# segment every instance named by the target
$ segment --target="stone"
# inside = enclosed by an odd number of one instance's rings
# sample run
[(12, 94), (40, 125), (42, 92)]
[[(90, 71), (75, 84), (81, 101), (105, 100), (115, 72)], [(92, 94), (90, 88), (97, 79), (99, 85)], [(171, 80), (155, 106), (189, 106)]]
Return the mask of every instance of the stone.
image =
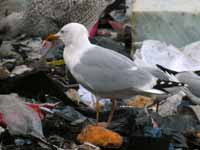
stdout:
[(162, 41), (167, 43), (172, 44), (177, 47), (181, 47), (193, 42), (199, 40), (200, 32), (199, 28), (200, 22), (199, 16), (200, 8), (200, 4), (198, 0), (169, 0), (165, 1), (161, 0), (138, 0), (134, 2), (132, 12), (132, 25), (134, 26), (133, 31), (135, 41), (142, 41), (146, 39), (152, 39)]

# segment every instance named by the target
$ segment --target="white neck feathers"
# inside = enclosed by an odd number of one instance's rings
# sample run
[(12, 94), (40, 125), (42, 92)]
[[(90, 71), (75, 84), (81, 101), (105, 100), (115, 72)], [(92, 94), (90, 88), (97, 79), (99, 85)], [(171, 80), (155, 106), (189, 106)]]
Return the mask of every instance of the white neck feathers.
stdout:
[(83, 56), (85, 52), (89, 51), (91, 49), (92, 45), (88, 39), (89, 38), (82, 38), (84, 37), (77, 39), (76, 44), (75, 41), (67, 46), (66, 45), (64, 51), (63, 55), (65, 63), (72, 72), (73, 67), (76, 65), (81, 62), (80, 61), (81, 57)]

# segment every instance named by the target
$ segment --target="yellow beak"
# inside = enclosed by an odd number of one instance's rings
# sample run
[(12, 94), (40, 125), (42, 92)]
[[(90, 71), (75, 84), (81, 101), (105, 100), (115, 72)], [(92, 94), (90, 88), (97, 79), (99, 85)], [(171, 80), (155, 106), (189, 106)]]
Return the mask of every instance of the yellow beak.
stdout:
[(54, 41), (60, 38), (59, 37), (59, 36), (55, 34), (52, 34), (48, 35), (48, 37), (44, 40), (49, 41)]

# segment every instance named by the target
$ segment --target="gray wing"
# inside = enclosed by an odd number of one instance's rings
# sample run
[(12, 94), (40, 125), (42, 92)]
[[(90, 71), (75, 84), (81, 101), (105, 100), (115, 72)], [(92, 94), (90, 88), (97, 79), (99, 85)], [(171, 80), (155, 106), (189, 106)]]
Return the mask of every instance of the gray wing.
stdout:
[(200, 97), (200, 77), (194, 73), (192, 72), (183, 72), (176, 75), (176, 76), (179, 81), (185, 83), (189, 85), (188, 89), (192, 92), (195, 96)]
[(163, 80), (168, 81), (169, 79), (169, 78), (164, 72), (157, 68), (151, 67), (142, 67), (140, 68), (147, 71), (157, 78), (161, 80)]
[(128, 89), (141, 90), (147, 89), (148, 90), (152, 88), (156, 83), (155, 79), (151, 74), (136, 67), (133, 61), (126, 57), (114, 51), (100, 47), (96, 46), (91, 50), (90, 50), (83, 55), (80, 60), (80, 63), (75, 66), (72, 71), (76, 79), (87, 88), (95, 93), (113, 93), (113, 91), (123, 91)]

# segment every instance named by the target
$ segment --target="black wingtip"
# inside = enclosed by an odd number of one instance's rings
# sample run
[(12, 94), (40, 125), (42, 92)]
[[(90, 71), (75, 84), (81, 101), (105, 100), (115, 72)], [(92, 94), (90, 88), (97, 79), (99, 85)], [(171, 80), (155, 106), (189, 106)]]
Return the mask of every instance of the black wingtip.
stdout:
[(160, 69), (165, 72), (169, 72), (167, 73), (175, 75), (179, 73), (173, 70), (168, 69), (158, 64), (155, 65)]
[(155, 89), (164, 90), (165, 88), (180, 87), (188, 87), (188, 85), (184, 83), (178, 82), (169, 81), (163, 80), (158, 80), (156, 85), (154, 87)]

